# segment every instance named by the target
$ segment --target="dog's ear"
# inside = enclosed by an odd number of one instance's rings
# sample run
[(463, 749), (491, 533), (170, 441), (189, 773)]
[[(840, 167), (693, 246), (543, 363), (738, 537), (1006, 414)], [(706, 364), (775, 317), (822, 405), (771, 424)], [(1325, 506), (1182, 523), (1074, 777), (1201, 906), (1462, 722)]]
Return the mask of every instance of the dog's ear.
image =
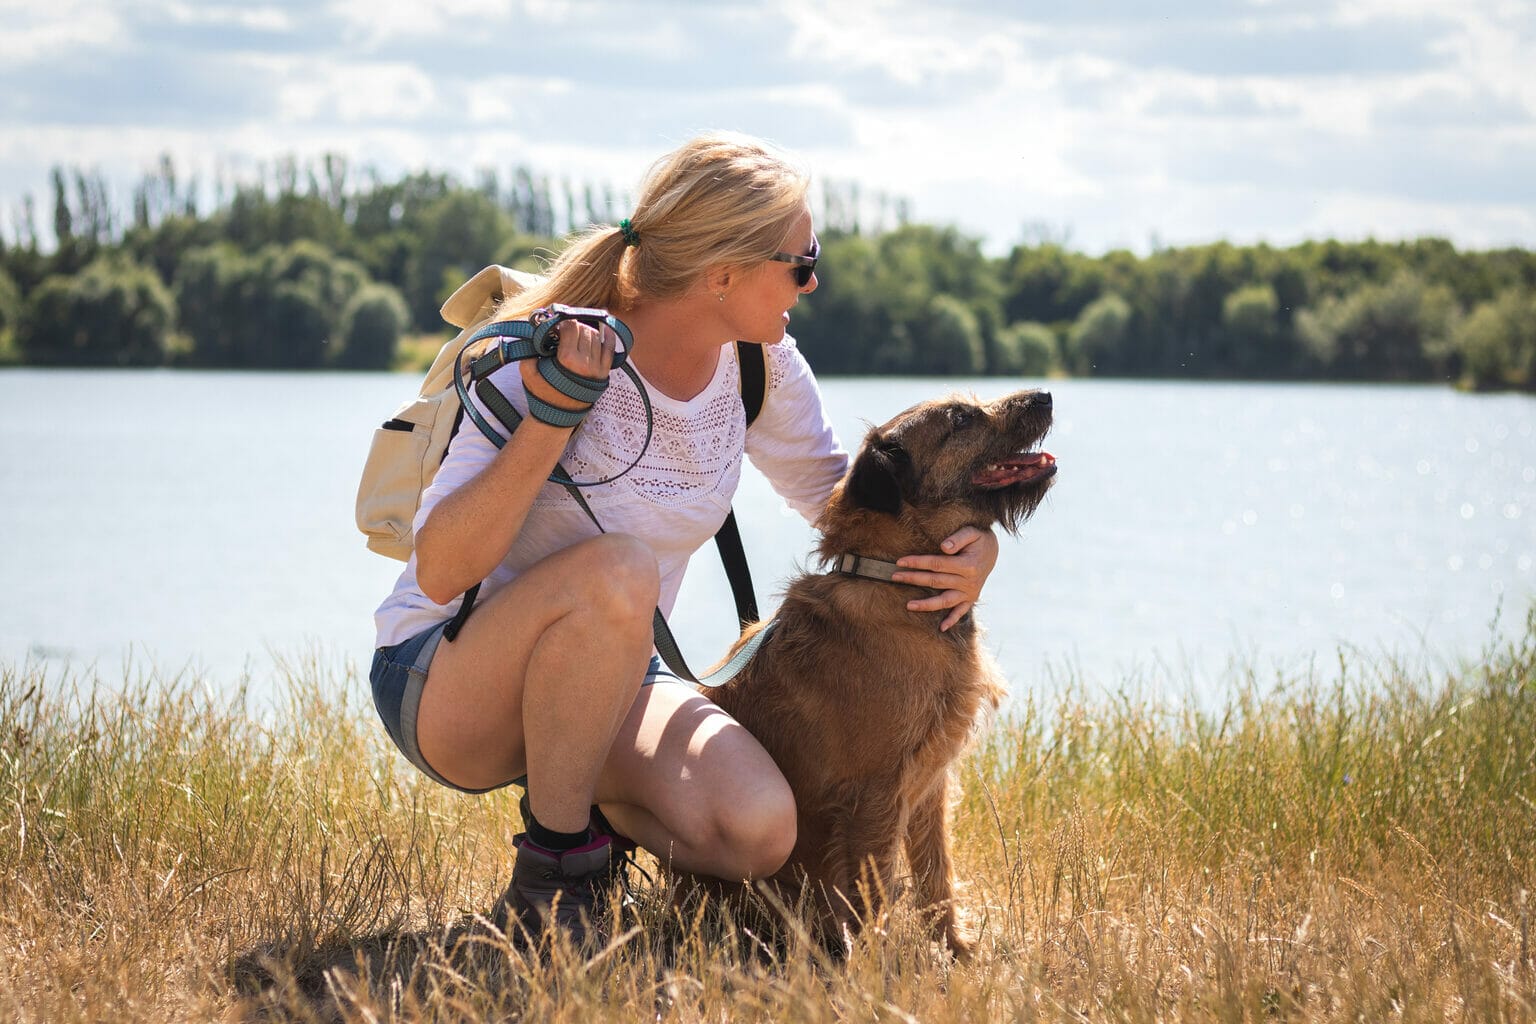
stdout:
[(900, 444), (892, 441), (876, 441), (872, 440), (860, 454), (852, 466), (845, 492), (855, 505), (895, 515), (899, 512), (903, 496), (902, 485), (910, 469), (910, 456)]

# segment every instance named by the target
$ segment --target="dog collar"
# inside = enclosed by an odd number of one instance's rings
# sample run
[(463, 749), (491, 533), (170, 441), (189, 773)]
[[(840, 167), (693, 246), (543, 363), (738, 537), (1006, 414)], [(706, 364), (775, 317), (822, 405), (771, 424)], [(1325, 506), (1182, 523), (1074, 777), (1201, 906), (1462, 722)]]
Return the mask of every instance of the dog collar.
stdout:
[(901, 570), (896, 563), (874, 559), (851, 553), (846, 553), (838, 557), (834, 571), (841, 574), (891, 582), (893, 574)]

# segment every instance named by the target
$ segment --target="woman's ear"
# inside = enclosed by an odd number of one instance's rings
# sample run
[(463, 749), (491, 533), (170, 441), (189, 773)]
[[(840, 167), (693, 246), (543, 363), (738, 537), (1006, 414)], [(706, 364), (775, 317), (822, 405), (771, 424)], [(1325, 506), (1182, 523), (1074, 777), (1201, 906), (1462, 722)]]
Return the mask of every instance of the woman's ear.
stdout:
[(723, 295), (728, 291), (732, 284), (736, 275), (730, 267), (721, 265), (710, 268), (705, 272), (704, 281), (706, 291), (713, 295)]

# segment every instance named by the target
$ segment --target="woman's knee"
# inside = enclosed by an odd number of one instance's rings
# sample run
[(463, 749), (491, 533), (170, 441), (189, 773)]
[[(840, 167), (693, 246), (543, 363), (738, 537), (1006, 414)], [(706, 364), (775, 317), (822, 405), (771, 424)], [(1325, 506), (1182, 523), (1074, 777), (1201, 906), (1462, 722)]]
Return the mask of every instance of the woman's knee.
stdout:
[(561, 568), (588, 584), (589, 607), (608, 616), (633, 615), (649, 627), (660, 593), (660, 572), (654, 553), (644, 542), (628, 534), (603, 534), (568, 551), (570, 564)]
[(730, 873), (736, 877), (762, 878), (771, 875), (784, 865), (793, 851), (797, 837), (796, 808), (792, 792), (781, 777), (755, 785), (750, 792), (734, 794), (716, 806), (714, 829), (724, 859), (736, 869)]

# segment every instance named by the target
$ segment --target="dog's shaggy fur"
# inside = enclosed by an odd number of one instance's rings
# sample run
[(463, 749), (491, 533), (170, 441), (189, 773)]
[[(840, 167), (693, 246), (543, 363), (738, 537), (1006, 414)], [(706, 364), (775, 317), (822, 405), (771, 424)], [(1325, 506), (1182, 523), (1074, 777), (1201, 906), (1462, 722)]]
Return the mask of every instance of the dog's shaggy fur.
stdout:
[[(941, 633), (944, 612), (913, 613), (906, 603), (930, 590), (834, 573), (801, 575), (790, 583), (772, 634), (744, 672), (710, 695), (760, 740), (789, 780), (797, 802), (798, 836), (791, 860), (769, 883), (791, 900), (807, 881), (817, 905), (823, 937), (838, 947), (894, 888), (897, 861), (903, 848), (918, 902), (932, 917), (934, 934), (959, 956), (971, 945), (957, 922), (949, 831), (950, 772), (984, 710), (996, 707), (1003, 693), (1002, 676), (980, 642), (973, 615)], [(1055, 475), (1054, 458), (1036, 449), (1052, 422), (1051, 396), (1042, 391), (1023, 391), (986, 403), (956, 397), (917, 405), (872, 431), (819, 521), (819, 558), (829, 567), (845, 552), (891, 562), (904, 555), (940, 551), (940, 542), (964, 526), (1016, 530), (1041, 502)]]

